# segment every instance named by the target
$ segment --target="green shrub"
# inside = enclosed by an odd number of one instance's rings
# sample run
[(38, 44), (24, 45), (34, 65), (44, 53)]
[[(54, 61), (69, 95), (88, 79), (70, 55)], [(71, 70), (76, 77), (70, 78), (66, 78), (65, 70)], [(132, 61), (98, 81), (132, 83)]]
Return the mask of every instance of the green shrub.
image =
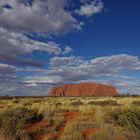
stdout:
[(59, 102), (56, 102), (55, 105), (57, 106), (61, 106), (63, 104)]
[(139, 106), (140, 106), (140, 101), (134, 101), (133, 100), (132, 105)]
[(32, 105), (32, 103), (30, 102), (25, 102), (21, 105), (26, 106), (27, 106), (27, 107)]
[(41, 116), (36, 113), (35, 111), (26, 109), (27, 108), (14, 108), (16, 109), (7, 110), (4, 112), (0, 114), (0, 130), (3, 135), (7, 138), (11, 140), (25, 140), (26, 137), (26, 140), (30, 140), (31, 138), (28, 134), (27, 135), (24, 129), (24, 125), (27, 123), (29, 123), (41, 120)]
[(16, 100), (12, 102), (15, 103), (15, 104), (20, 102), (17, 100)]
[(118, 101), (112, 100), (107, 100), (103, 101), (92, 101), (87, 104), (91, 105), (95, 105), (106, 106), (110, 106), (108, 105), (112, 106), (115, 106), (120, 105), (116, 102)]
[(118, 125), (122, 127), (126, 130), (128, 130), (136, 132), (140, 132), (140, 110), (136, 108), (132, 108), (134, 109), (120, 110), (122, 109), (116, 109), (113, 111), (109, 113), (109, 112), (107, 113), (105, 117), (105, 121), (108, 123), (112, 123)]
[(84, 140), (83, 136), (82, 135), (81, 131), (78, 125), (76, 124), (69, 124), (65, 126), (64, 132), (60, 139), (58, 140)]
[(36, 99), (32, 101), (35, 103), (39, 103), (43, 100), (40, 99)]
[(113, 136), (108, 136), (107, 132), (103, 130), (100, 131), (94, 134), (94, 137), (93, 135), (92, 139), (97, 140), (113, 140), (112, 137)]
[(70, 105), (77, 106), (83, 105), (83, 102), (79, 101), (75, 101), (70, 103), (72, 104)]
[(132, 94), (131, 97), (135, 98), (139, 98), (140, 96), (140, 95), (134, 94)]

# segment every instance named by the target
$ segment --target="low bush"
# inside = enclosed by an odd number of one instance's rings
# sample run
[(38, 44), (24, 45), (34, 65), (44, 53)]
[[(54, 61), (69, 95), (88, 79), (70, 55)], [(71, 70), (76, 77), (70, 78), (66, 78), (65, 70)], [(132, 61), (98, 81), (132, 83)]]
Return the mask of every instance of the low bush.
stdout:
[(16, 100), (12, 102), (15, 103), (15, 104), (20, 102), (17, 100)]
[(132, 105), (139, 106), (140, 106), (140, 101), (134, 101), (133, 100)]
[(132, 131), (137, 133), (137, 131), (140, 135), (140, 109), (136, 108), (132, 108), (134, 109), (121, 110), (123, 109), (115, 109), (114, 111), (110, 112), (107, 113), (105, 117), (105, 122), (110, 123), (114, 123), (112, 124), (118, 125), (124, 128), (124, 130), (128, 131)]
[(111, 106), (115, 106), (120, 105), (116, 102), (118, 101), (112, 100), (106, 100), (104, 101), (92, 101), (87, 104), (91, 105), (95, 105), (106, 106), (110, 105)]
[(24, 129), (24, 125), (27, 123), (30, 123), (41, 120), (41, 116), (36, 113), (35, 111), (26, 109), (27, 108), (16, 108), (14, 109), (8, 110), (0, 114), (0, 131), (7, 139), (14, 140), (31, 140), (31, 137), (26, 133)]
[(77, 106), (83, 105), (83, 102), (79, 101), (75, 101), (70, 103), (72, 104), (70, 105)]
[(63, 134), (59, 140), (84, 140), (84, 139), (82, 135), (81, 130), (80, 130), (78, 125), (76, 124), (70, 124), (66, 125), (66, 126), (64, 130), (64, 133)]

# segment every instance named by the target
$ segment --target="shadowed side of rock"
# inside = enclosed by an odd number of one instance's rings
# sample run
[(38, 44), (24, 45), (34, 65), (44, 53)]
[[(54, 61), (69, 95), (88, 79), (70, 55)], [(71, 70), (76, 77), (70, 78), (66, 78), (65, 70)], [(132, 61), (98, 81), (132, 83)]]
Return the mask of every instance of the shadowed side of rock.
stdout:
[(93, 83), (82, 83), (78, 84), (69, 84), (65, 85), (52, 88), (52, 89), (49, 94), (49, 96), (113, 96), (117, 95), (117, 91), (116, 91), (115, 87), (108, 85)]

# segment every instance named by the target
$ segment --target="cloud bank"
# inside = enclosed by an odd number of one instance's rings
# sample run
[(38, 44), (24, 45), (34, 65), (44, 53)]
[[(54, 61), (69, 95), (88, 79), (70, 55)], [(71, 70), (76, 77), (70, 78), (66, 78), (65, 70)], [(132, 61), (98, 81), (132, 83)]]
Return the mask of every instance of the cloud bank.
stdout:
[[(138, 57), (125, 54), (120, 54), (122, 55), (115, 55), (109, 56), (90, 59), (84, 59), (83, 57), (79, 57), (73, 56), (63, 57), (59, 56), (51, 58), (50, 61), (48, 69), (44, 69), (24, 68), (18, 68), (13, 66), (2, 64), (4, 65), (0, 65), (0, 77), (6, 80), (7, 81), (2, 81), (2, 85), (5, 84), (9, 84), (9, 89), (12, 89), (7, 92), (8, 93), (14, 95), (15, 93), (21, 89), (20, 95), (27, 95), (27, 93), (30, 93), (30, 95), (38, 95), (39, 92), (42, 95), (47, 95), (47, 93), (53, 85), (54, 86), (59, 85), (67, 83), (93, 82), (99, 82), (109, 84), (116, 86), (119, 90), (119, 92), (122, 92), (127, 93), (129, 88), (129, 92), (135, 93), (139, 91), (139, 85), (140, 81), (138, 80), (133, 80), (136, 78), (122, 75), (122, 73), (130, 71), (135, 71), (140, 70), (140, 62), (138, 58)], [(20, 72), (28, 73), (28, 75), (18, 75), (15, 73), (22, 73)], [(4, 78), (7, 77), (7, 80)]]
[[(79, 26), (79, 22), (71, 15), (71, 13), (66, 11), (65, 8), (65, 7), (67, 3), (65, 0), (58, 0), (60, 1), (54, 0), (31, 0), (30, 2), (26, 0), (1, 0), (0, 3), (1, 10), (0, 11), (1, 16), (0, 17), (0, 26), (1, 26), (6, 29), (14, 31), (30, 32), (45, 33), (63, 33), (61, 34), (67, 33), (72, 30), (77, 28)], [(6, 6), (7, 4), (10, 8), (8, 8)]]

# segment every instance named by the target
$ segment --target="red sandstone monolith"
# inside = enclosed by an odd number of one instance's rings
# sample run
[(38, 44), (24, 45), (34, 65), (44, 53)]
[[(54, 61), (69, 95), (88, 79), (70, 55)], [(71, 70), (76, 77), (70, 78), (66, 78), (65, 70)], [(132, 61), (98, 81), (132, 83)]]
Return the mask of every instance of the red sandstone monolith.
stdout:
[(116, 91), (115, 87), (108, 85), (96, 83), (82, 83), (78, 84), (69, 84), (56, 87), (52, 88), (53, 89), (49, 92), (49, 96), (113, 96), (117, 95), (117, 91)]

